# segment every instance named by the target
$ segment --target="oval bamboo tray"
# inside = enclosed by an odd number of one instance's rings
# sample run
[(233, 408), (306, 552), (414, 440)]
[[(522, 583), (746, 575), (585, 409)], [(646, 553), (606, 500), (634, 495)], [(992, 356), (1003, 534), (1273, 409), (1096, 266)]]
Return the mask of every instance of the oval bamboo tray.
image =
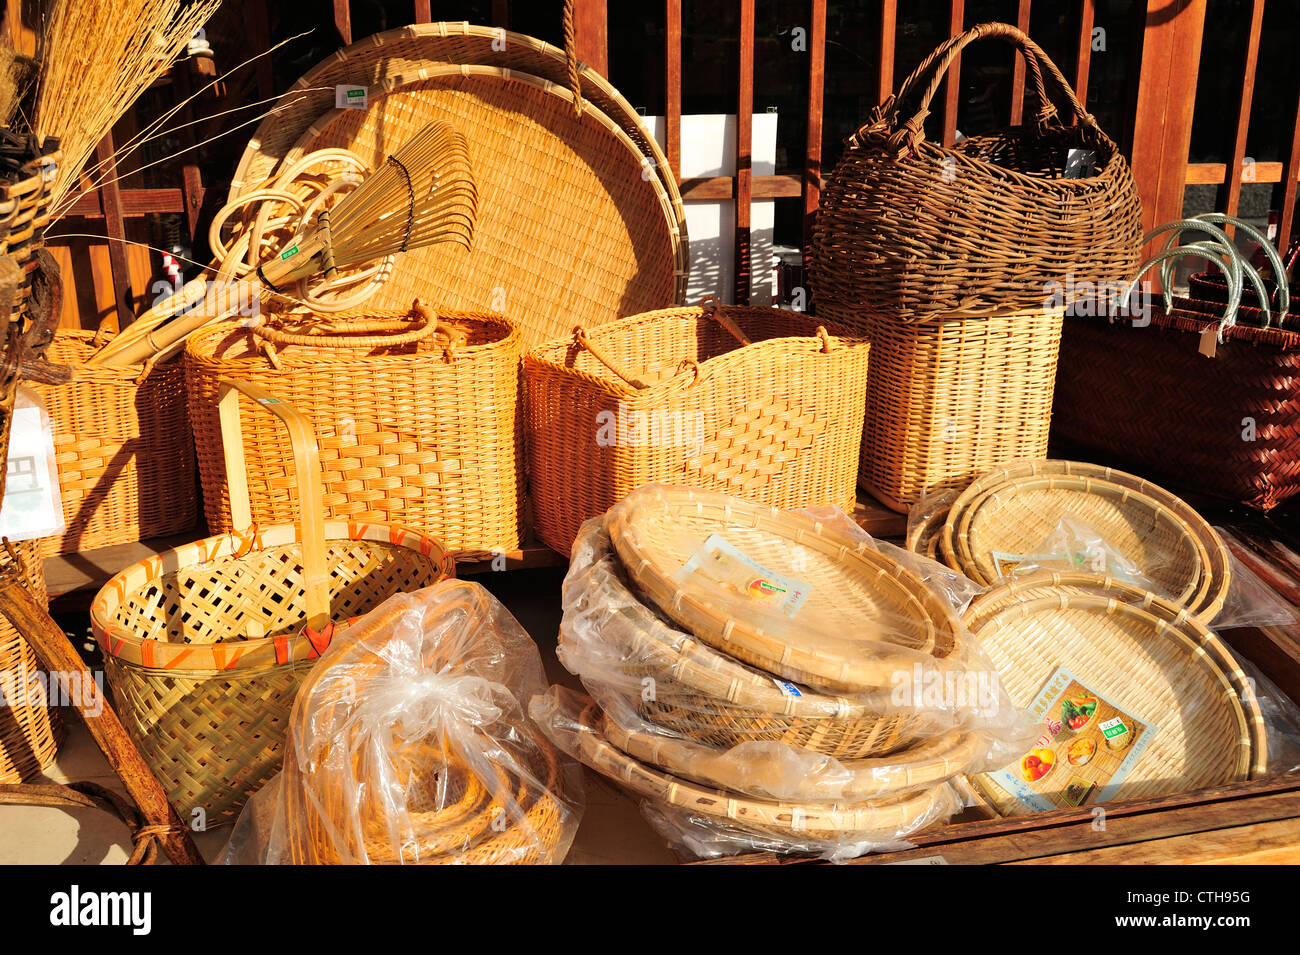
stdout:
[[(976, 735), (953, 731), (885, 757), (841, 762), (845, 775), (835, 778), (806, 778), (791, 798), (809, 802), (863, 801), (937, 785), (970, 770), (984, 749)], [(764, 770), (782, 771), (766, 759), (750, 759), (743, 775), (732, 762), (723, 761), (727, 751), (663, 735), (626, 729), (605, 714), (599, 727), (608, 742), (632, 758), (699, 785), (771, 800), (772, 784), (762, 786)]]
[(1181, 603), (1200, 604), (1210, 585), (1204, 546), (1188, 524), (1158, 501), (1140, 492), (1105, 481), (1063, 475), (1012, 478), (959, 509), (955, 503), (948, 515), (941, 542), (947, 562), (986, 587), (1001, 579), (993, 554), (1033, 554), (1066, 516), (1094, 529), (1110, 547), (1134, 563), (1162, 595)]
[[(751, 664), (795, 681), (836, 691), (861, 692), (894, 686), (898, 672), (910, 670), (920, 655), (947, 658), (958, 646), (960, 624), (946, 605), (920, 579), (888, 557), (813, 520), (717, 493), (656, 485), (635, 491), (608, 512), (607, 527), (616, 550), (635, 586), (671, 618), (709, 644)], [(718, 588), (681, 586), (675, 579), (686, 563), (714, 533), (768, 570), (794, 578), (810, 589), (796, 619), (783, 620), (769, 611), (764, 625), (733, 601), (737, 614), (718, 604)]]
[[(1268, 755), (1262, 716), (1247, 679), (1225, 647), (1199, 620), (1180, 607), (1136, 588), (1093, 575), (1043, 575), (1002, 583), (972, 603), (964, 619), (1000, 673), (1005, 688), (1016, 706), (1028, 705), (1059, 666), (1069, 670), (1080, 682), (1136, 719), (1155, 727), (1149, 746), (1114, 793), (1117, 799), (1138, 798), (1241, 781), (1262, 773)], [(972, 780), (1004, 816), (1030, 811), (984, 773)]]
[(424, 298), (451, 310), (504, 312), (521, 327), (526, 346), (569, 334), (575, 325), (596, 326), (620, 317), (681, 300), (689, 266), (686, 246), (668, 195), (636, 146), (621, 129), (588, 104), (576, 115), (571, 92), (559, 85), (522, 73), (481, 66), (432, 66), (411, 74), (390, 76), (372, 92), (368, 110), (332, 109), (309, 127), (282, 161), (288, 165), (317, 148), (346, 148), (376, 168), (414, 132), (435, 119), (449, 122), (465, 135), (478, 193), (478, 215), (470, 253), (446, 243), (408, 252), (397, 258), (390, 277), (365, 305), (379, 310), (408, 307), (413, 298)]
[(969, 485), (952, 505), (952, 513), (959, 514), (992, 490), (1012, 479), (1053, 475), (1067, 475), (1104, 481), (1130, 489), (1151, 498), (1172, 512), (1189, 527), (1203, 548), (1204, 571), (1208, 579), (1203, 597), (1188, 607), (1208, 625), (1216, 617), (1225, 604), (1231, 583), (1231, 562), (1226, 544), (1210, 524), (1193, 508), (1180, 498), (1163, 488), (1138, 476), (1120, 470), (1084, 462), (1055, 459), (1015, 461), (985, 474)]
[(579, 758), (585, 765), (618, 783), (634, 795), (716, 821), (768, 833), (832, 839), (844, 835), (878, 834), (891, 840), (929, 823), (945, 800), (945, 788), (937, 787), (914, 794), (875, 802), (822, 804), (759, 800), (694, 784), (642, 764), (618, 749), (597, 731), (601, 717), (594, 703), (586, 708), (580, 721), (585, 730), (577, 733)]

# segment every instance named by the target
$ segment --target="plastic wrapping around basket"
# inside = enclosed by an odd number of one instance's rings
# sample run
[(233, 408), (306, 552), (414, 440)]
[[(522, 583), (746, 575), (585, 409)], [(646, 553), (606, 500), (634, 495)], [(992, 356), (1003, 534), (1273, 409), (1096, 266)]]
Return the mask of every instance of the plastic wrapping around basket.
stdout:
[(1239, 323), (1223, 330), (1212, 359), (1201, 353), (1204, 337), (1219, 328), (1220, 320), (1179, 300), (1170, 315), (1157, 309), (1138, 327), (1127, 317), (1114, 320), (1073, 317), (1065, 324), (1055, 402), (1054, 438), (1065, 446), (1184, 489), (1268, 511), (1300, 491), (1300, 394), (1294, 386), (1300, 375), (1300, 334), (1293, 330), (1258, 328)]
[(577, 114), (571, 91), (546, 80), (497, 67), (430, 65), (408, 75), (389, 75), (370, 95), (366, 110), (338, 109), (316, 119), (282, 160), (286, 164), (312, 149), (346, 147), (375, 168), (414, 132), (435, 119), (451, 123), (466, 137), (480, 204), (470, 251), (446, 243), (409, 251), (398, 258), (387, 281), (368, 301), (369, 308), (401, 308), (418, 296), (455, 310), (503, 312), (518, 324), (528, 346), (571, 331), (576, 324), (593, 325), (679, 300), (684, 291), (689, 260), (675, 212), (661, 182), (635, 143), (600, 111), (585, 103)]
[[(500, 316), (418, 308), (401, 313), (369, 312), (359, 317), (288, 316), (251, 329), (225, 323), (197, 333), (186, 346), (185, 372), (209, 529), (214, 532), (233, 530), (219, 416), (214, 401), (222, 377), (238, 378), (268, 389), (311, 419), (320, 447), (326, 515), (358, 522), (400, 523), (430, 534), (461, 559), (517, 550), (523, 535), (523, 455), (519, 360), (523, 345), (516, 324)], [(273, 419), (249, 420), (243, 443), (255, 523), (265, 525), (291, 523), (295, 510), (290, 463), (291, 448)]]
[[(0, 615), (0, 704), (0, 783), (17, 783), (37, 777), (52, 765), (65, 732), (63, 721), (49, 705), (51, 693), (57, 690), (42, 669), (34, 651), (7, 619)], [(0, 545), (0, 566), (7, 566), (16, 559), (28, 590), (41, 606), (47, 605), (45, 577), (38, 540), (11, 543), (12, 552)]]
[(55, 427), (54, 446), (66, 529), (62, 535), (41, 541), (42, 553), (47, 556), (174, 535), (195, 528), (198, 508), (193, 433), (185, 393), (185, 375), (181, 361), (174, 359), (144, 366), (94, 367), (83, 364), (109, 336), (91, 332), (59, 331), (47, 352), (50, 362), (72, 366), (72, 380), (62, 385), (31, 384), (44, 401)]
[[(848, 328), (863, 329), (868, 318), (909, 324), (951, 314), (988, 315), (1042, 304), (1045, 292), (1069, 275), (1124, 288), (1137, 269), (1141, 239), (1141, 209), (1133, 177), (1117, 146), (1100, 128), (1047, 55), (1022, 32), (1007, 24), (985, 23), (952, 38), (935, 50), (847, 141), (840, 159), (824, 183), (812, 242), (811, 279), (818, 313)], [(1038, 110), (1024, 125), (985, 135), (969, 136), (951, 148), (926, 140), (924, 126), (930, 105), (944, 76), (964, 48), (984, 38), (1006, 40), (1023, 56)], [(1092, 176), (1071, 172), (1068, 160), (1073, 150), (1091, 154)]]
[[(454, 563), (434, 538), (396, 526), (323, 520), (317, 449), (308, 419), (267, 392), (248, 383), (225, 381), (219, 392), (234, 521), (245, 530), (202, 540), (143, 560), (116, 575), (101, 589), (91, 607), (92, 628), (102, 651), (120, 717), (174, 806), (183, 816), (200, 809), (209, 826), (233, 820), (245, 800), (279, 769), (289, 711), (299, 683), (328, 644), (337, 626), (370, 610), (395, 593), (425, 587), (454, 574)], [(238, 399), (241, 392), (286, 423), (292, 436), (299, 493), (299, 525), (251, 526)]]
[[(1036, 705), (1044, 720), (1043, 734), (1025, 757), (1003, 770), (1006, 776), (980, 775), (972, 780), (1003, 814), (1157, 795), (1241, 781), (1262, 773), (1268, 755), (1263, 718), (1248, 679), (1222, 642), (1184, 608), (1117, 581), (1085, 575), (1043, 575), (1002, 583), (971, 604), (964, 619), (993, 660), (1017, 705)], [(1045, 709), (1074, 686), (1083, 688), (1069, 702), (1081, 725), (1068, 725), (1063, 702), (1060, 714)], [(1067, 758), (1078, 739), (1093, 742), (1082, 765)], [(1023, 764), (1030, 756), (1040, 761), (1032, 767)], [(1048, 771), (1031, 780), (1045, 764)], [(1039, 752), (1051, 750), (1050, 761)]]
[(852, 511), (868, 370), (867, 347), (861, 339), (833, 334), (809, 316), (777, 309), (708, 305), (660, 310), (634, 316), (533, 349), (524, 359), (530, 483), (538, 536), (551, 547), (567, 554), (583, 521), (603, 513), (631, 491), (650, 483), (679, 484), (733, 493), (762, 504), (786, 508), (831, 504)]

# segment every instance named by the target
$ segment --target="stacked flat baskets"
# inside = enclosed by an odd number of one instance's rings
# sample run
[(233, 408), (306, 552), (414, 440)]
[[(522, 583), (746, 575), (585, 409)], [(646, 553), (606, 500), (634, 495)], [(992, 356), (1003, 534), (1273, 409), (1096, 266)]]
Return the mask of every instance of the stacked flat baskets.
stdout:
[[(423, 534), (397, 526), (324, 520), (316, 442), (309, 419), (267, 392), (244, 382), (224, 381), (218, 391), (233, 520), (240, 532), (211, 537), (139, 562), (108, 581), (91, 606), (92, 628), (105, 656), (107, 673), (121, 719), (175, 807), (182, 815), (201, 810), (209, 826), (233, 821), (244, 801), (279, 769), (289, 711), (299, 683), (329, 642), (337, 625), (372, 609), (395, 593), (422, 588), (454, 574), (454, 565), (439, 542)], [(256, 526), (251, 521), (238, 399), (240, 392), (285, 423), (291, 436), (299, 496), (299, 525)]]
[[(461, 560), (518, 549), (523, 535), (522, 411), (518, 368), (522, 345), (517, 325), (497, 315), (455, 313), (418, 306), (406, 313), (331, 320), (315, 316), (285, 316), (250, 329), (218, 325), (192, 336), (186, 350), (186, 375), (209, 529), (215, 532), (233, 529), (216, 396), (221, 379), (231, 376), (266, 388), (310, 418), (321, 445), (326, 514), (356, 522), (400, 523), (433, 535)], [(294, 512), (293, 484), (286, 478), (291, 449), (271, 421), (251, 422), (244, 444), (255, 523), (262, 525), (289, 523)]]
[(606, 511), (627, 494), (649, 483), (668, 483), (732, 493), (761, 504), (784, 508), (829, 504), (852, 510), (868, 367), (867, 350), (862, 339), (836, 334), (797, 312), (706, 304), (702, 306), (666, 309), (633, 316), (535, 348), (524, 357), (529, 469), (538, 536), (551, 547), (567, 554), (583, 522)]
[(935, 522), (941, 524), (936, 536), (943, 561), (986, 587), (1009, 574), (1022, 559), (1057, 559), (1055, 555), (1042, 555), (1041, 547), (1065, 520), (1096, 534), (1106, 547), (1136, 568), (1150, 591), (1184, 606), (1205, 623), (1211, 622), (1224, 606), (1231, 583), (1230, 557), (1221, 537), (1193, 508), (1167, 491), (1134, 475), (1081, 462), (1050, 460), (1019, 461), (986, 473), (967, 487)]
[[(1043, 733), (1030, 754), (998, 773), (976, 775), (971, 781), (1003, 815), (1117, 799), (1146, 797), (1242, 781), (1264, 773), (1268, 750), (1263, 718), (1249, 679), (1220, 640), (1186, 609), (1140, 589), (1095, 576), (1055, 574), (1005, 582), (989, 590), (969, 607), (965, 620), (995, 664), (1014, 703), (1044, 712)], [(1073, 719), (1056, 718), (1056, 703), (1085, 706), (1068, 710)]]
[[(863, 486), (891, 508), (904, 511), (934, 486), (961, 484), (1007, 459), (1045, 455), (1064, 309), (1081, 289), (1125, 283), (1137, 265), (1141, 217), (1134, 180), (1118, 148), (1097, 126), (1046, 54), (1019, 30), (1004, 24), (982, 24), (940, 45), (848, 141), (844, 153), (823, 190), (812, 247), (811, 276), (817, 313), (842, 326), (866, 333), (873, 345), (860, 479)], [(973, 136), (948, 149), (925, 140), (924, 119), (943, 76), (965, 47), (983, 38), (1009, 40), (1023, 57), (1039, 112), (1032, 123), (988, 135)], [(1080, 176), (1066, 165), (1071, 149), (1091, 153), (1097, 173)], [(1076, 288), (1072, 275), (1087, 277)]]
[[(406, 253), (368, 304), (379, 309), (404, 307), (416, 296), (456, 310), (505, 312), (519, 325), (526, 347), (568, 332), (577, 324), (591, 326), (682, 299), (688, 264), (684, 211), (675, 182), (635, 112), (606, 83), (556, 50), (530, 38), (465, 25), (427, 24), (370, 37), (324, 61), (301, 79), (251, 142), (231, 187), (231, 200), (249, 192), (306, 151), (331, 146), (347, 147), (368, 162), (382, 162), (410, 133), (436, 118), (451, 122), (465, 135), (478, 189), (480, 212), (470, 255), (437, 246)], [(320, 90), (351, 82), (369, 88), (366, 109), (332, 109)]]
[[(950, 814), (957, 807), (945, 782), (982, 761), (984, 742), (959, 729), (931, 734), (925, 719), (886, 705), (896, 675), (920, 654), (946, 660), (961, 647), (960, 625), (947, 606), (918, 577), (871, 546), (817, 521), (713, 492), (656, 485), (635, 492), (582, 532), (566, 584), (559, 658), (582, 679), (594, 699), (580, 701), (566, 719), (580, 728), (570, 745), (583, 763), (659, 807), (684, 813), (702, 822), (810, 852), (827, 842), (892, 838)], [(799, 610), (799, 627), (786, 630), (686, 581), (696, 547), (713, 547), (719, 536), (774, 577), (796, 572), (810, 594)], [(780, 781), (782, 751), (799, 759), (832, 756), (838, 761), (832, 776)], [(745, 756), (742, 744), (768, 746)]]

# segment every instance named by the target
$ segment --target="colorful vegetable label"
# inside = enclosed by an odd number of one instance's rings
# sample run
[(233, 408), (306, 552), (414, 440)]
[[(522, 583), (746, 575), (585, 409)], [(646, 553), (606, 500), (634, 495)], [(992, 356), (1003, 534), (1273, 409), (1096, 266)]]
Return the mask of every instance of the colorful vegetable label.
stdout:
[(719, 535), (713, 533), (683, 566), (678, 575), (679, 582), (690, 581), (711, 591), (762, 603), (786, 617), (793, 618), (806, 602), (811, 590), (809, 585), (763, 566), (732, 545)]
[(1027, 807), (1037, 812), (1107, 801), (1113, 797), (1155, 737), (1158, 727), (1096, 692), (1064, 667), (1057, 667), (1028, 707), (1032, 715), (1041, 719), (1042, 733), (1027, 753), (1014, 763), (990, 775), (992, 780)]

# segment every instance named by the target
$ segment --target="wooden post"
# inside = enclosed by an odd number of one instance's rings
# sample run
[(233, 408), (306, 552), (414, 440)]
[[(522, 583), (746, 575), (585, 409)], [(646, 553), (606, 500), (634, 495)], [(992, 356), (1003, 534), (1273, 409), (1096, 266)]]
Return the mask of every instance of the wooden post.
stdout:
[(810, 61), (809, 66), (809, 80), (806, 157), (803, 181), (803, 245), (804, 263), (809, 262), (814, 220), (819, 203), (822, 178), (823, 107), (825, 78), (826, 0), (811, 0), (811, 21), (807, 38)]
[(747, 305), (750, 299), (752, 264), (751, 234), (752, 170), (752, 141), (755, 35), (755, 0), (740, 0), (739, 74), (735, 192), (734, 302), (738, 305)]
[(101, 204), (104, 215), (111, 275), (114, 294), (114, 305), (118, 318), (119, 331), (123, 330), (134, 320), (129, 265), (125, 245), (124, 214), (120, 184), (117, 180), (117, 167), (113, 155), (115, 149), (111, 129), (98, 145), (96, 151), (96, 158), (101, 167), (104, 184), (99, 189)]
[(579, 61), (604, 76), (608, 77), (608, 38), (607, 5), (606, 0), (574, 0), (574, 25), (577, 57)]
[(343, 46), (352, 45), (352, 30), (350, 18), (350, 5), (349, 0), (333, 0), (333, 10), (335, 26)]
[(681, 180), (681, 105), (682, 81), (682, 0), (666, 0), (665, 8), (666, 26), (665, 153), (671, 169), (679, 184)]

